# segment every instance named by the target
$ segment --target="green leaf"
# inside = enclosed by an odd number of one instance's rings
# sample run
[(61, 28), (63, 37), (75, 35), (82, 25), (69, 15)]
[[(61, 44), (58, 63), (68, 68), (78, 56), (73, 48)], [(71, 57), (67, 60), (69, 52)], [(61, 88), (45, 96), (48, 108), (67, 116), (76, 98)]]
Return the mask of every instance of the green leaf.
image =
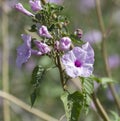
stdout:
[(32, 78), (31, 83), (35, 85), (35, 86), (39, 85), (42, 80), (43, 77), (45, 73), (45, 69), (40, 65), (39, 65), (35, 67), (32, 73)]
[(35, 102), (37, 96), (37, 92), (39, 92), (40, 88), (39, 88), (45, 74), (46, 70), (40, 65), (36, 66), (33, 70), (32, 74), (32, 78), (31, 82), (33, 86), (34, 89), (33, 90), (32, 94), (30, 96), (31, 102), (31, 106), (33, 106)]
[(102, 85), (106, 85), (108, 83), (114, 82), (116, 81), (111, 78), (104, 77), (100, 79)]
[(34, 104), (37, 96), (36, 91), (37, 90), (34, 90), (30, 96), (31, 102), (31, 108)]
[(91, 100), (91, 94), (92, 94), (94, 90), (94, 86), (93, 79), (90, 77), (86, 77), (88, 78), (81, 78), (82, 80), (82, 90), (84, 97), (84, 105), (83, 103), (84, 107), (84, 110), (86, 114), (88, 113), (88, 109), (90, 108), (88, 108), (90, 104)]
[(81, 110), (83, 106), (83, 95), (79, 92), (77, 91), (72, 94), (70, 94), (66, 92), (61, 96), (61, 99), (63, 102), (66, 114), (67, 120), (68, 121), (78, 121), (79, 115)]
[(37, 29), (36, 25), (32, 25), (29, 31), (32, 32), (36, 32), (37, 30)]
[(112, 111), (110, 111), (112, 115), (112, 121), (120, 121), (120, 117), (119, 116), (116, 112)]

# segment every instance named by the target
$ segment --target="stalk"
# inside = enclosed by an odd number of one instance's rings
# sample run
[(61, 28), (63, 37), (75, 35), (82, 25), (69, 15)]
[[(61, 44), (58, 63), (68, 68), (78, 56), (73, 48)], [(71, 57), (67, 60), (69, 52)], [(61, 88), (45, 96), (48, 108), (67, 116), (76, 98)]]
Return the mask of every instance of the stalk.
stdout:
[[(8, 43), (9, 45), (8, 38), (8, 17), (7, 13), (8, 14), (5, 9), (5, 2), (2, 1), (2, 20), (1, 24), (2, 28), (1, 26), (2, 30), (2, 37), (3, 49), (2, 53), (3, 51), (2, 58), (2, 77), (3, 85), (2, 83), (3, 87), (3, 91), (8, 93), (9, 91), (9, 47)], [(10, 113), (9, 102), (5, 100), (3, 100), (3, 113), (4, 121), (10, 121)]]
[[(106, 38), (106, 32), (104, 23), (103, 19), (102, 12), (100, 4), (100, 0), (95, 0), (96, 2), (96, 10), (99, 23), (99, 24), (102, 34), (103, 39), (101, 45), (101, 51), (103, 55), (104, 63), (105, 66), (103, 67), (105, 67), (106, 75), (107, 76), (110, 78), (112, 77), (111, 72), (111, 70), (108, 63), (108, 55), (107, 51)], [(120, 111), (120, 100), (115, 89), (113, 84), (109, 83), (108, 86), (110, 90), (115, 102), (116, 102), (118, 108)]]

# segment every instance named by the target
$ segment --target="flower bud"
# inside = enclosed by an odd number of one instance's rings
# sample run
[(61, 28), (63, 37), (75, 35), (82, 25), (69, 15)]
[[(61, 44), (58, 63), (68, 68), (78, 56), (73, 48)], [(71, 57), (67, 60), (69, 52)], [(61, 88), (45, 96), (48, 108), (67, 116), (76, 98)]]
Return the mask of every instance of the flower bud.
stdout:
[(15, 6), (14, 6), (16, 10), (17, 10), (26, 15), (30, 16), (34, 16), (32, 13), (25, 9), (21, 3), (17, 3), (19, 4), (15, 4)]
[(50, 52), (50, 49), (48, 45), (44, 43), (38, 41), (34, 41), (34, 42), (37, 47), (39, 51), (39, 54), (41, 51), (41, 55), (44, 54), (46, 54)]
[(54, 49), (56, 50), (60, 50), (59, 44), (60, 45), (59, 41), (56, 41), (54, 45)]
[(35, 12), (41, 10), (42, 10), (42, 8), (40, 0), (36, 0), (32, 1), (34, 0), (29, 0), (29, 5), (30, 3), (31, 9)]
[(51, 34), (49, 33), (47, 27), (43, 25), (42, 25), (39, 30), (39, 34), (40, 36), (48, 38), (52, 38)]
[(69, 50), (70, 48), (71, 43), (71, 39), (68, 37), (64, 37), (62, 38), (61, 38), (60, 43), (59, 47), (60, 45), (60, 50), (65, 51)]
[(83, 34), (83, 31), (81, 29), (77, 29), (74, 33), (78, 38), (81, 38)]

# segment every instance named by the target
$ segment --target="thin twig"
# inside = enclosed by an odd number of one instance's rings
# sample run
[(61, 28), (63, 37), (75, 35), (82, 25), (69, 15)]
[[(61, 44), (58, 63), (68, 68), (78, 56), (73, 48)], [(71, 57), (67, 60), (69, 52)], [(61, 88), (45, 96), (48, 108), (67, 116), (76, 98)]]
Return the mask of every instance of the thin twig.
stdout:
[(94, 93), (93, 92), (92, 97), (93, 101), (98, 111), (98, 113), (102, 118), (103, 119), (105, 120), (103, 121), (110, 121), (110, 120), (106, 112), (103, 108), (103, 107), (100, 102), (98, 98), (97, 99)]
[[(102, 14), (100, 3), (100, 0), (95, 0), (96, 2), (96, 8), (99, 24), (102, 34), (103, 38), (103, 40), (101, 44), (103, 57), (105, 66), (103, 67), (105, 67), (106, 75), (111, 78), (112, 77), (111, 72), (111, 70), (108, 63), (107, 47), (106, 44), (106, 32), (104, 23), (103, 19)], [(108, 85), (113, 96), (119, 110), (120, 110), (120, 100), (114, 87), (113, 84), (109, 83)]]
[(58, 121), (58, 119), (56, 119), (45, 113), (35, 108), (31, 108), (30, 106), (19, 99), (12, 95), (2, 91), (0, 91), (0, 97), (1, 97), (8, 100), (9, 101), (17, 105), (30, 113), (31, 113), (46, 121)]
[[(5, 1), (2, 1), (2, 25), (1, 23), (2, 29), (2, 36), (3, 46), (3, 50), (2, 65), (2, 80), (3, 84), (1, 85), (3, 85), (3, 89), (5, 92), (9, 92), (9, 48), (8, 33), (8, 17), (7, 13), (8, 14), (5, 9)], [(4, 100), (3, 103), (3, 113), (4, 121), (10, 121), (10, 110), (8, 101)]]

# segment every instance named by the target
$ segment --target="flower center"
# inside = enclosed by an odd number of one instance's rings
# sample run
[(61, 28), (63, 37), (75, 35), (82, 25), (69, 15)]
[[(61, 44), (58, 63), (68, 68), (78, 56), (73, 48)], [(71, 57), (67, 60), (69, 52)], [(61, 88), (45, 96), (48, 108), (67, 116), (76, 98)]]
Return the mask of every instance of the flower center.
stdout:
[(76, 67), (81, 67), (82, 63), (78, 60), (77, 59), (74, 63)]

